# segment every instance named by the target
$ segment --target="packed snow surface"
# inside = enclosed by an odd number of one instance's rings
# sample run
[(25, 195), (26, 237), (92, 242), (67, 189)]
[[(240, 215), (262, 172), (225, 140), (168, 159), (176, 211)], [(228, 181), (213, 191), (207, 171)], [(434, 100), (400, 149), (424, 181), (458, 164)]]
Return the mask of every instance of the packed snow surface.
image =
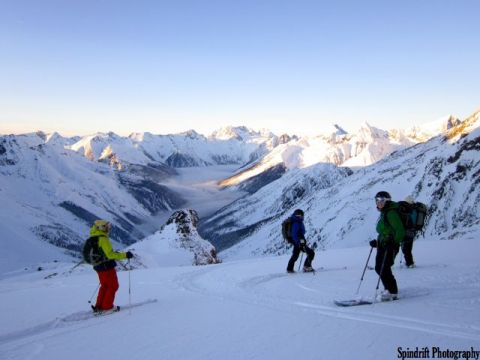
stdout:
[[(88, 315), (89, 301), (97, 286), (97, 276), (91, 268), (83, 264), (69, 273), (74, 264), (46, 265), (42, 271), (3, 274), (0, 281), (1, 305), (0, 359), (69, 359), (74, 360), (97, 359), (393, 359), (401, 358), (401, 351), (428, 349), (431, 359), (434, 351), (480, 351), (480, 266), (478, 261), (479, 241), (457, 239), (453, 241), (416, 241), (413, 253), (418, 266), (413, 269), (402, 268), (399, 255), (393, 269), (400, 289), (400, 301), (345, 308), (335, 307), (334, 299), (369, 298), (374, 296), (378, 277), (373, 270), (367, 270), (364, 280), (359, 283), (370, 249), (367, 245), (353, 248), (318, 251), (314, 260), (315, 274), (285, 274), (288, 256), (257, 258), (201, 267), (197, 266), (158, 267), (131, 271), (119, 271), (120, 288), (115, 302), (122, 307), (130, 303), (134, 306), (108, 316), (96, 317)], [(375, 249), (369, 263), (374, 263)], [(156, 302), (142, 303), (157, 298)]]

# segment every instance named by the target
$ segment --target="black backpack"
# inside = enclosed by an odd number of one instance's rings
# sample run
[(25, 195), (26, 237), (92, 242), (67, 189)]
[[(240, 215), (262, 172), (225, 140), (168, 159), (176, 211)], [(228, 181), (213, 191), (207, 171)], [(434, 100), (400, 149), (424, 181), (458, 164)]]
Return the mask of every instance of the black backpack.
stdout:
[(282, 222), (282, 235), (285, 241), (289, 242), (287, 243), (292, 243), (291, 229), (292, 227), (292, 221), (290, 217), (287, 218), (287, 219)]
[(98, 244), (99, 236), (90, 236), (85, 242), (82, 251), (83, 258), (85, 262), (94, 266), (98, 265), (105, 261), (106, 258), (103, 252), (100, 248)]
[(398, 204), (398, 212), (404, 226), (406, 230), (415, 231), (422, 231), (426, 221), (427, 213), (427, 208), (425, 204), (418, 202), (411, 204), (405, 201), (399, 201)]

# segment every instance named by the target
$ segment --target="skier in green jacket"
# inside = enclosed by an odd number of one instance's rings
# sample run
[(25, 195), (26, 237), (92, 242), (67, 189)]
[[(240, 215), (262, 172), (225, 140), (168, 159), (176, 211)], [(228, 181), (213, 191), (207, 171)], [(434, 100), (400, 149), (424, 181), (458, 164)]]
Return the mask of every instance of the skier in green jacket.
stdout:
[(95, 306), (92, 306), (94, 312), (118, 311), (120, 309), (114, 305), (115, 294), (119, 287), (118, 279), (115, 268), (116, 266), (116, 260), (129, 259), (133, 257), (133, 255), (130, 251), (124, 252), (115, 252), (113, 249), (109, 239), (109, 233), (111, 229), (111, 223), (105, 220), (96, 220), (90, 231), (90, 237), (98, 237), (98, 246), (102, 254), (102, 259), (94, 266), (94, 270), (97, 272), (100, 282), (100, 286)]
[(382, 301), (391, 300), (396, 300), (398, 297), (398, 289), (396, 280), (392, 272), (391, 267), (393, 266), (395, 257), (399, 250), (400, 245), (405, 236), (405, 229), (398, 213), (398, 204), (391, 201), (391, 197), (389, 193), (385, 191), (380, 191), (375, 195), (376, 206), (380, 213), (376, 228), (378, 235), (377, 240), (370, 241), (370, 245), (377, 248), (376, 261), (375, 269), (381, 280), (385, 290), (380, 296)]

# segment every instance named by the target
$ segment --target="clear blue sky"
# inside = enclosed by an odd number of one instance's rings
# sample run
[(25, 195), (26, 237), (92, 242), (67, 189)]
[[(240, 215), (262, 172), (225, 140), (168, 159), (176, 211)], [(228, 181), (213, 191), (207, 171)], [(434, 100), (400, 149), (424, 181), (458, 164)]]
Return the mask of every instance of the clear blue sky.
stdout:
[(135, 131), (149, 131), (157, 134), (183, 131), (192, 128), (205, 134), (223, 125), (244, 125), (255, 128), (267, 127), (276, 132), (312, 133), (331, 123), (338, 123), (350, 131), (364, 122), (384, 128), (421, 124), (449, 114), (465, 117), (480, 108), (480, 1), (451, 0), (357, 1), (252, 0), (212, 1), (206, 0), (136, 1), (106, 0), (0, 0), (0, 133), (57, 130), (66, 135), (110, 131), (125, 135)]

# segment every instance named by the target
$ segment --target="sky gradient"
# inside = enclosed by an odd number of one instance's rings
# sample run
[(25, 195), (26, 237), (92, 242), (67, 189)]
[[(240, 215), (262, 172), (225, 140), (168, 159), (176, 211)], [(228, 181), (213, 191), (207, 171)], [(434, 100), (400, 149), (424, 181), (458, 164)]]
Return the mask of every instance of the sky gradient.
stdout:
[(400, 2), (386, 1), (249, 1), (121, 1), (7, 0), (0, 3), (0, 133), (15, 133), (39, 130), (54, 131), (67, 135), (112, 131), (122, 135), (146, 131), (161, 135), (193, 129), (206, 134), (224, 125), (243, 125), (257, 129), (268, 128), (279, 134), (283, 132), (303, 134), (315, 132), (335, 122), (350, 131), (365, 122), (383, 128), (401, 127), (428, 122), (449, 114), (464, 118), (480, 108), (480, 28), (478, 24), (480, 1), (408, 0)]

